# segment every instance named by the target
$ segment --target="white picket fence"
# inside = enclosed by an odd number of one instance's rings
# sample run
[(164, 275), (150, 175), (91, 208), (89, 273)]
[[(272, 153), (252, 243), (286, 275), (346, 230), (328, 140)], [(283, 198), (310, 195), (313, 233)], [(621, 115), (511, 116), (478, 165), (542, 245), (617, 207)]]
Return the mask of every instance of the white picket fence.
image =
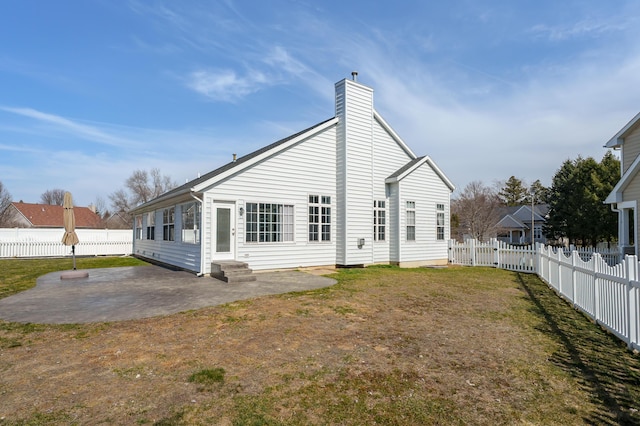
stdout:
[(463, 242), (449, 241), (449, 263), (473, 266), (489, 266), (521, 272), (535, 273), (560, 295), (595, 321), (625, 342), (630, 349), (640, 350), (640, 269), (637, 257), (628, 255), (616, 263), (617, 252), (607, 251), (602, 255), (592, 250), (580, 249), (568, 251), (538, 244), (534, 247), (517, 247), (494, 241), (482, 243), (472, 240)]
[[(71, 256), (71, 247), (63, 245), (61, 241), (64, 232), (63, 228), (40, 229), (34, 228), (0, 228), (0, 258), (56, 257)], [(133, 235), (131, 230), (89, 229), (76, 229), (80, 244), (75, 245), (75, 252), (77, 256), (126, 255), (131, 254)]]

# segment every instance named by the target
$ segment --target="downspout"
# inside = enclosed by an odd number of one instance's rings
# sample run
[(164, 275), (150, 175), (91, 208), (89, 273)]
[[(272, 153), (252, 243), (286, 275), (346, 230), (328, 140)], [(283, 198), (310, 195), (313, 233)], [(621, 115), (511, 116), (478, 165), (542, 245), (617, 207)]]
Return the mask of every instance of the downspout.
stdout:
[(203, 237), (202, 232), (203, 228), (202, 224), (204, 215), (204, 211), (203, 200), (202, 200), (194, 195), (193, 192), (190, 192), (190, 196), (198, 202), (199, 202), (201, 207), (201, 211), (199, 229), (201, 234), (200, 237), (200, 252), (201, 250), (200, 257), (200, 269), (196, 276), (200, 277), (203, 276), (204, 266), (204, 254)]

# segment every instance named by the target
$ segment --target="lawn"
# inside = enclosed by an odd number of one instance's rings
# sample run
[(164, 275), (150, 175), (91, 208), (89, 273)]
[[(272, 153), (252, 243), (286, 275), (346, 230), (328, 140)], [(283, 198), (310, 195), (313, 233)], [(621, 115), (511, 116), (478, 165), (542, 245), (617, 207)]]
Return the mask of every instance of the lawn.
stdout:
[[(0, 424), (144, 424), (303, 425), (510, 424), (640, 424), (640, 359), (560, 299), (535, 276), (486, 268), (408, 269), (376, 267), (342, 270), (332, 276), (339, 282), (328, 289), (266, 297), (157, 318), (111, 323), (56, 326), (0, 323)], [(30, 287), (33, 277), (50, 271), (51, 265), (34, 263), (16, 280), (7, 261), (0, 261), (0, 295)]]

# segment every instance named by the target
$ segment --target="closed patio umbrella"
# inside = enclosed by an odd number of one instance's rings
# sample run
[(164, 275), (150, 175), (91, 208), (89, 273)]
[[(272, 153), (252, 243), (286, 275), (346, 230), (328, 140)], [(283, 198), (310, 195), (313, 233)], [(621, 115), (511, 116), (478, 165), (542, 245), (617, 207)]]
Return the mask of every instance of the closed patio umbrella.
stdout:
[(79, 241), (78, 237), (75, 231), (75, 217), (73, 209), (72, 193), (66, 192), (64, 196), (63, 207), (63, 217), (65, 232), (61, 242), (67, 246), (72, 245), (73, 265), (73, 269), (76, 270), (75, 255), (75, 246)]

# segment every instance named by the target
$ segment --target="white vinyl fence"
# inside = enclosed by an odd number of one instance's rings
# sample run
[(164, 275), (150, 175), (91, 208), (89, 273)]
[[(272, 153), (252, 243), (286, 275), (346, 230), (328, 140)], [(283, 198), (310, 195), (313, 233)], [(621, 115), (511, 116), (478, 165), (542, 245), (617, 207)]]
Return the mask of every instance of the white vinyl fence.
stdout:
[[(71, 256), (71, 246), (66, 246), (61, 242), (64, 232), (63, 228), (40, 229), (34, 228), (0, 228), (0, 258), (52, 257)], [(80, 241), (75, 247), (76, 256), (124, 255), (132, 254), (132, 241), (133, 237), (132, 230), (92, 229), (77, 229), (76, 232)]]
[(612, 251), (607, 251), (602, 255), (592, 250), (579, 250), (567, 251), (537, 244), (535, 249), (510, 246), (496, 241), (482, 243), (472, 240), (463, 242), (449, 241), (449, 262), (453, 264), (476, 266), (489, 266), (521, 272), (535, 273), (559, 294), (591, 318), (625, 342), (630, 349), (640, 349), (640, 270), (637, 257), (628, 255), (616, 263), (620, 257)]

